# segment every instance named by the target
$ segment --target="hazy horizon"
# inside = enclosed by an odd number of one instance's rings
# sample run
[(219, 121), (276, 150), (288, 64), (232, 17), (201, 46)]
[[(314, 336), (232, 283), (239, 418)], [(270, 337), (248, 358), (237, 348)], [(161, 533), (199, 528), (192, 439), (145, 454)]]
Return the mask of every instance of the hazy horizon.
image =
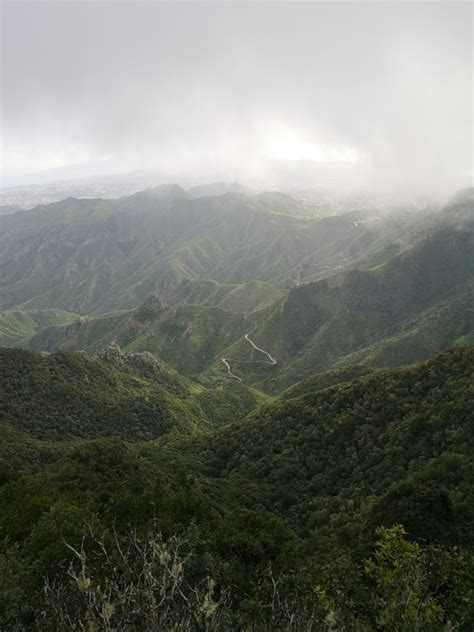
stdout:
[(289, 186), (325, 186), (329, 188), (443, 194), (472, 184), (472, 4), (463, 2), (379, 3), (224, 3), (2, 2), (1, 120), (2, 138), (1, 183), (3, 187), (139, 171), (157, 173), (163, 182), (240, 181), (244, 184), (283, 189)]

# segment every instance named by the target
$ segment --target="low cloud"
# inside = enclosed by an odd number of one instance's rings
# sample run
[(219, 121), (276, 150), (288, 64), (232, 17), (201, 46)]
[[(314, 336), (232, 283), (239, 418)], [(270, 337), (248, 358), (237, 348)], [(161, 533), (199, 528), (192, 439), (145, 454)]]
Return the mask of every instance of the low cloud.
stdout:
[(19, 3), (2, 4), (2, 175), (4, 184), (34, 177), (35, 173), (60, 169), (65, 176), (81, 165), (91, 173), (138, 169), (152, 170), (174, 179), (235, 179), (276, 183), (298, 179), (309, 185), (321, 182), (339, 186), (442, 192), (470, 184), (472, 173), (472, 6), (468, 3), (162, 3)]

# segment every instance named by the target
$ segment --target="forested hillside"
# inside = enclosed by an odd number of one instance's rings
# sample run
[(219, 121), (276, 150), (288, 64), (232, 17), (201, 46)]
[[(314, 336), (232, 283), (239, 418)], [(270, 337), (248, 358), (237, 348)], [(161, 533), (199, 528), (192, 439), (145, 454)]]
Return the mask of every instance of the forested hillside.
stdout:
[[(454, 506), (450, 528), (444, 523), (450, 513), (432, 503), (433, 516), (425, 515), (413, 528), (418, 536), (428, 539), (449, 537), (449, 529), (454, 528), (457, 516), (459, 532), (471, 539), (469, 529), (473, 520), (472, 473), (474, 450), (474, 350), (461, 348), (442, 354), (423, 364), (403, 369), (377, 371), (348, 382), (291, 399), (266, 405), (242, 423), (223, 429), (207, 447), (212, 454), (208, 465), (215, 476), (226, 478), (237, 489), (247, 489), (250, 481), (255, 483), (259, 501), (287, 516), (307, 535), (313, 537), (317, 547), (320, 533), (339, 538), (333, 514), (340, 514), (342, 539), (350, 534), (343, 529), (344, 520), (354, 521), (354, 514), (364, 514), (376, 500), (410, 482), (414, 491), (406, 486), (408, 497), (419, 487), (423, 490), (441, 484)], [(416, 500), (406, 497), (407, 511), (416, 511)], [(399, 512), (397, 520), (411, 528)], [(398, 514), (392, 506), (391, 515)], [(428, 532), (437, 528), (436, 534)]]
[(222, 366), (221, 355), (227, 347), (246, 333), (249, 326), (244, 315), (232, 313), (220, 308), (209, 308), (199, 305), (183, 305), (173, 308), (166, 306), (159, 298), (149, 297), (142, 306), (135, 310), (101, 318), (82, 317), (68, 325), (46, 328), (33, 337), (28, 344), (31, 349), (50, 351), (57, 349), (66, 350), (84, 350), (90, 353), (96, 353), (106, 345), (115, 342), (128, 351), (147, 351), (162, 359), (187, 376), (197, 376), (211, 366)]
[(72, 439), (111, 436), (131, 441), (151, 440), (167, 432), (194, 433), (210, 429), (224, 419), (228, 422), (240, 419), (253, 409), (259, 401), (253, 392), (235, 381), (226, 381), (207, 389), (188, 380), (150, 354), (124, 354), (116, 345), (103, 350), (99, 358), (90, 358), (86, 354), (57, 352), (53, 354), (37, 353), (16, 349), (0, 349), (0, 379), (2, 386), (0, 397), (0, 409), (1, 431), (6, 442), (12, 430), (26, 437), (46, 441), (68, 441)]
[[(81, 383), (88, 400), (81, 409), (75, 400), (76, 423), (83, 413), (88, 420), (108, 410), (104, 394), (91, 397), (95, 384), (105, 380), (113, 389), (128, 389), (131, 403), (146, 386), (151, 407), (159, 387), (177, 393), (189, 384), (166, 372), (160, 385), (158, 376), (138, 377), (134, 370), (66, 353), (40, 357), (28, 352), (7, 352), (8, 375), (24, 387), (9, 391), (2, 405), (8, 419), (27, 435), (44, 437), (35, 454), (22, 447), (23, 436), (17, 436), (21, 465), (8, 458), (2, 464), (0, 533), (3, 537), (0, 620), (4, 629), (62, 629), (92, 621), (101, 629), (105, 618), (115, 627), (199, 629), (288, 629), (290, 625), (327, 631), (328, 621), (348, 630), (441, 630), (446, 621), (462, 631), (472, 629), (472, 568), (473, 498), (474, 350), (457, 348), (410, 368), (376, 371), (324, 389), (307, 387), (303, 396), (265, 405), (244, 421), (213, 430), (209, 423), (196, 428), (192, 438), (173, 432), (154, 442), (123, 444), (118, 438), (49, 442), (55, 392), (67, 403)], [(130, 409), (107, 411), (109, 421), (121, 429)], [(55, 410), (60, 423), (71, 424), (71, 411)], [(44, 362), (35, 382), (34, 361)], [(127, 606), (132, 593), (134, 608)], [(163, 604), (153, 611), (157, 599)]]

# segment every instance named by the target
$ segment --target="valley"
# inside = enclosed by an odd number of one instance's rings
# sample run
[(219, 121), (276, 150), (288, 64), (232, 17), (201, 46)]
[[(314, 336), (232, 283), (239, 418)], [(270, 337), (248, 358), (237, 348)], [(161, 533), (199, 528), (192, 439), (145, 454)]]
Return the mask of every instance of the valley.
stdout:
[[(117, 291), (108, 288), (93, 299), (99, 281), (90, 281), (90, 265), (81, 273), (76, 263), (61, 263), (57, 272), (69, 267), (77, 281), (73, 285), (58, 278), (62, 288), (56, 299), (54, 289), (2, 313), (6, 337), (8, 323), (14, 313), (28, 314), (37, 303), (49, 310), (61, 305), (85, 312), (69, 322), (36, 328), (30, 336), (17, 337), (17, 343), (30, 349), (49, 351), (57, 349), (95, 353), (114, 341), (127, 351), (149, 351), (186, 375), (205, 384), (224, 377), (237, 378), (267, 394), (276, 394), (317, 372), (360, 364), (373, 367), (398, 366), (428, 358), (435, 352), (469, 340), (473, 331), (474, 236), (471, 195), (467, 190), (442, 210), (427, 210), (419, 216), (389, 215), (381, 222), (354, 225), (343, 216), (324, 219), (303, 219), (293, 212), (296, 205), (284, 200), (292, 215), (257, 207), (254, 198), (225, 194), (210, 198), (202, 221), (196, 226), (200, 239), (193, 235), (178, 240), (180, 259), (172, 258), (173, 269), (188, 278), (161, 283), (169, 275), (170, 258), (150, 256), (146, 246), (133, 246), (137, 266), (149, 279), (122, 291), (119, 308), (102, 315), (94, 306)], [(222, 215), (241, 212), (242, 218), (233, 218), (242, 234), (226, 246), (217, 246), (216, 235), (221, 240), (225, 225), (212, 229), (214, 247), (206, 236), (205, 259), (196, 258), (195, 243), (203, 243), (202, 230), (208, 231), (207, 217), (217, 210)], [(172, 188), (133, 196), (133, 204), (155, 200), (158, 216), (177, 203), (184, 216), (196, 212), (193, 200), (189, 206), (186, 192)], [(254, 246), (241, 247), (251, 217), (258, 217), (262, 240), (269, 233), (276, 238), (264, 258), (246, 256)], [(90, 282), (90, 304), (67, 303), (65, 297), (79, 287), (82, 293)], [(89, 263), (100, 257), (99, 268), (116, 266), (117, 254), (108, 254), (100, 247)], [(282, 230), (289, 240), (288, 226), (299, 226), (295, 243), (286, 245), (287, 253), (282, 259)], [(0, 288), (0, 298), (4, 303), (18, 285), (17, 280)], [(343, 266), (314, 268), (310, 261), (344, 261)], [(233, 269), (235, 274), (231, 285), (222, 282), (223, 271)], [(274, 265), (261, 267), (275, 259), (278, 252), (280, 272), (272, 278)], [(275, 199), (283, 205), (280, 196), (261, 194), (257, 199)], [(111, 207), (129, 207), (131, 200), (114, 202)], [(114, 288), (113, 276), (102, 281)], [(199, 202), (203, 209), (207, 198), (199, 197)], [(193, 251), (193, 269), (188, 258)], [(178, 248), (174, 241), (168, 248)], [(307, 251), (300, 247), (306, 241)]]

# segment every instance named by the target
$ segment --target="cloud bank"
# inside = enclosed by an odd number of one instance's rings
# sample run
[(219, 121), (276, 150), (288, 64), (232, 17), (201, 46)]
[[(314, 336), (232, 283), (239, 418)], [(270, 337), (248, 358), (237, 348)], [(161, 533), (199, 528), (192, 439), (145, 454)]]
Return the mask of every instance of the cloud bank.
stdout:
[(292, 179), (304, 184), (441, 191), (468, 185), (472, 178), (472, 5), (468, 3), (295, 3), (244, 3), (4, 2), (2, 8), (1, 111), (3, 185), (13, 184), (58, 170), (66, 177), (80, 167), (88, 174), (139, 169), (161, 172), (164, 178), (205, 180), (220, 178), (275, 184)]

